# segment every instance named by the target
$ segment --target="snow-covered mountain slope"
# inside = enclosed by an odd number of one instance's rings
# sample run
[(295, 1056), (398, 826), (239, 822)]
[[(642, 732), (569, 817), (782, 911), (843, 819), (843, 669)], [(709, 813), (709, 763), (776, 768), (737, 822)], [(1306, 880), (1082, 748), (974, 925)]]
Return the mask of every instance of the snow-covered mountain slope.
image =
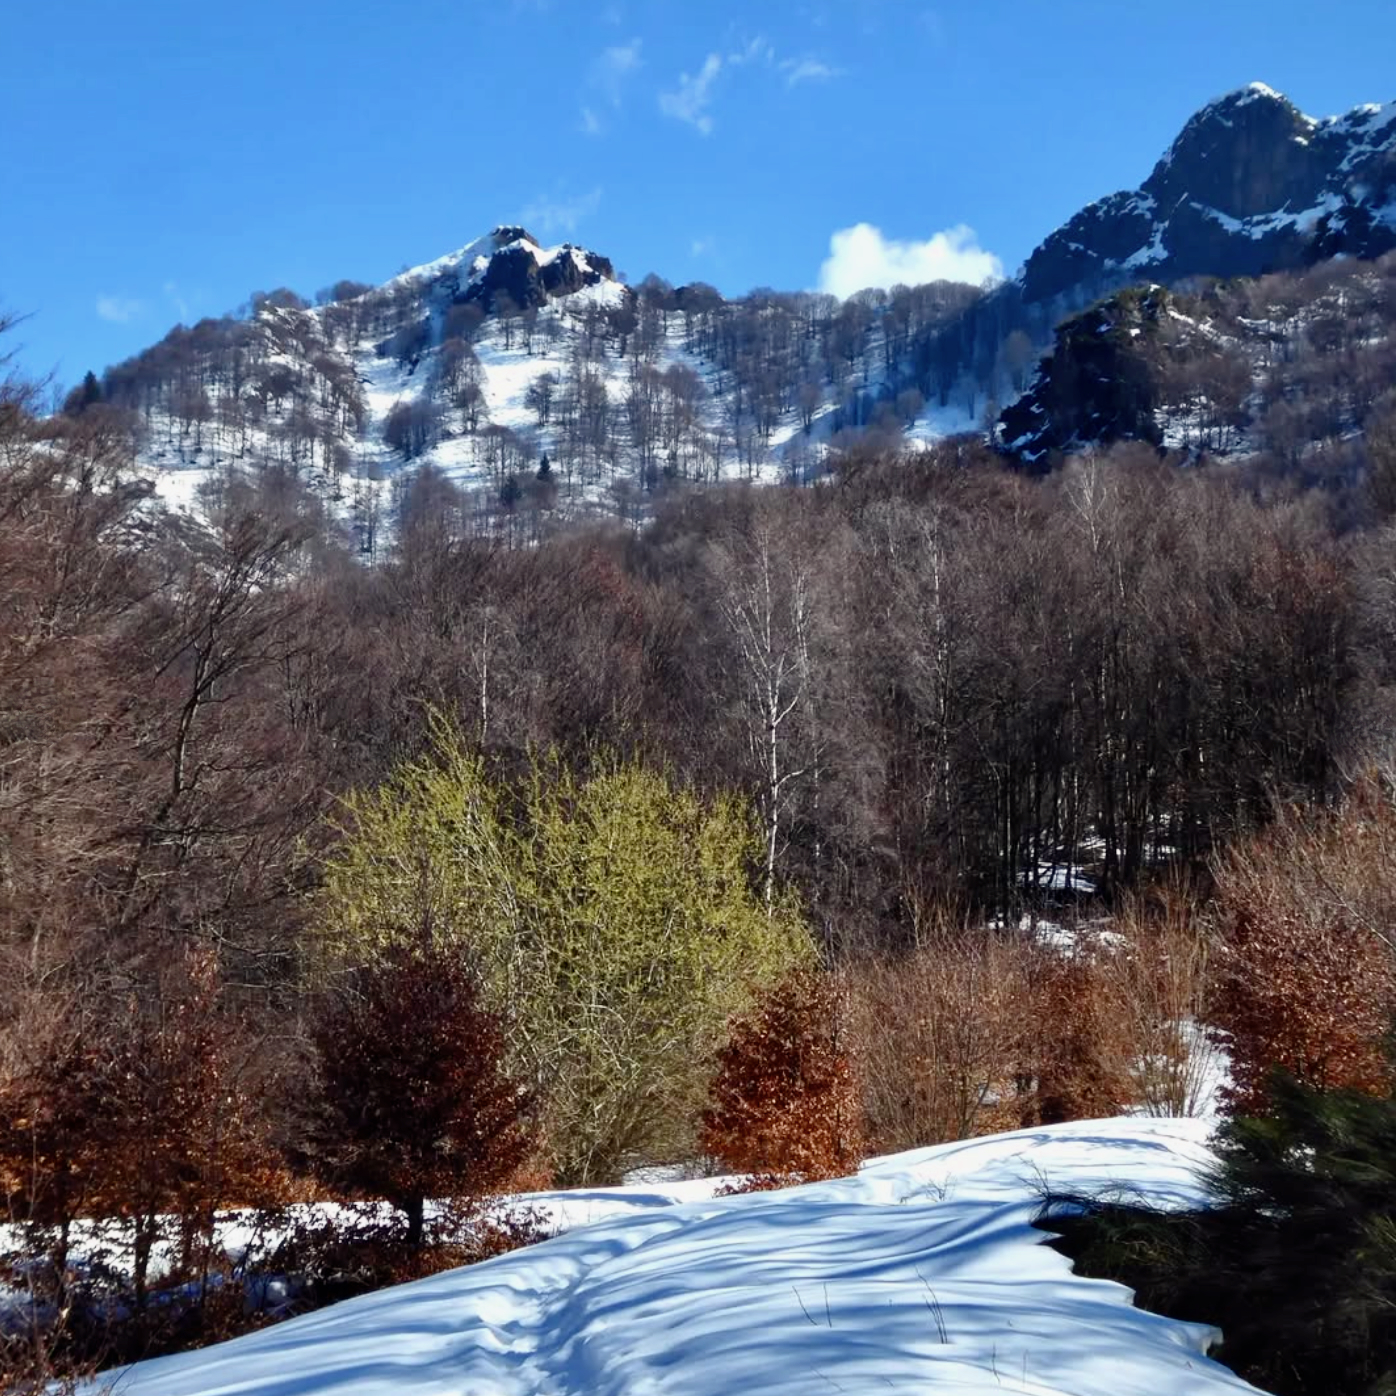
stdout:
[(813, 1392), (937, 1391), (957, 1396), (1193, 1396), (1254, 1390), (1203, 1355), (1215, 1332), (1140, 1312), (1121, 1286), (1076, 1277), (1031, 1224), (1043, 1186), (1084, 1192), (1123, 1188), (1183, 1204), (1199, 1199), (1198, 1169), (1207, 1162), (1206, 1122), (1133, 1119), (1055, 1126), (924, 1150), (871, 1163), (854, 1179), (774, 1193), (645, 1207), (481, 1265), (358, 1299), (211, 1349), (139, 1365), (114, 1376), (124, 1396), (624, 1396), (809, 1396)]
[(377, 288), (342, 282), (312, 307), (287, 291), (254, 298), (247, 314), (175, 330), (155, 347), (107, 372), (101, 389), (107, 401), (136, 413), (142, 428), (141, 468), (168, 503), (193, 512), (208, 508), (233, 478), (273, 474), (311, 490), (373, 550), (384, 525), (397, 518), (416, 471), (432, 467), (462, 489), (472, 526), (492, 528), (505, 518), (606, 511), (637, 518), (652, 495), (672, 481), (804, 479), (819, 472), (832, 435), (845, 426), (868, 424), (878, 403), (883, 427), (939, 437), (944, 421), (974, 422), (959, 403), (924, 413), (924, 395), (909, 391), (917, 332), (950, 316), (975, 290), (947, 285), (839, 306), (831, 297), (761, 293), (729, 303), (709, 287), (648, 282), (638, 293), (617, 280), (607, 258), (568, 244), (545, 249), (521, 227), (502, 227), (448, 255), (402, 273)]
[(1110, 285), (1152, 280), (1172, 284), (1191, 276), (1248, 276), (1307, 265), (1339, 254), (1370, 259), (1396, 248), (1396, 104), (1361, 106), (1343, 116), (1316, 121), (1268, 86), (1256, 82), (1210, 104), (1192, 118), (1140, 188), (1118, 193), (1088, 206), (1051, 235), (1028, 260), (1021, 279), (1027, 301), (1080, 300)]

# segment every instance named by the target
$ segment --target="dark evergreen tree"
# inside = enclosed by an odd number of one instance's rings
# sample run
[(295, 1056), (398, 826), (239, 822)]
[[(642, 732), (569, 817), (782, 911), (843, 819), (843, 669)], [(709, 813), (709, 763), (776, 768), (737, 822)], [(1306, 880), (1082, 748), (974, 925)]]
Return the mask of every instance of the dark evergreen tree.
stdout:
[(1227, 1121), (1215, 1142), (1219, 1162), (1210, 1180), (1216, 1206), (1190, 1213), (1084, 1202), (1085, 1219), (1056, 1216), (1050, 1222), (1083, 1273), (1108, 1276), (1134, 1287), (1140, 1306), (1221, 1327), (1225, 1343), (1213, 1355), (1276, 1396), (1392, 1396), (1396, 1391), (1396, 1101), (1352, 1092), (1313, 1090), (1284, 1075), (1271, 1082), (1269, 1113)]
[(68, 415), (75, 416), (80, 415), (92, 406), (100, 403), (105, 399), (100, 381), (90, 369), (84, 376), (81, 384), (69, 393), (63, 404), (64, 410)]

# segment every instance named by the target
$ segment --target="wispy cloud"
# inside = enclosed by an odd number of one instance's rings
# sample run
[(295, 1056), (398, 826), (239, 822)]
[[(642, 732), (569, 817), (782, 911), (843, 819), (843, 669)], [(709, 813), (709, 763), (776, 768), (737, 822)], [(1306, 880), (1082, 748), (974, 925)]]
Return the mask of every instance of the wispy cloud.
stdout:
[(177, 283), (171, 280), (165, 282), (162, 289), (169, 303), (175, 310), (182, 321), (187, 321), (190, 317), (190, 305), (188, 300)]
[(605, 113), (619, 111), (623, 104), (626, 88), (636, 73), (643, 67), (642, 39), (632, 38), (628, 43), (607, 47), (592, 64), (588, 72), (586, 85), (590, 98), (581, 106), (581, 129), (588, 135), (601, 135), (606, 128)]
[(540, 196), (528, 204), (521, 212), (521, 221), (532, 230), (546, 236), (557, 235), (572, 235), (586, 219), (593, 216), (599, 209), (603, 195), (603, 189), (598, 186), (580, 195), (554, 193)]
[(693, 239), (691, 243), (691, 255), (696, 258), (705, 258), (711, 256), (716, 251), (716, 240), (710, 235)]
[(887, 239), (879, 228), (864, 222), (835, 233), (831, 238), (830, 254), (820, 269), (819, 288), (842, 299), (869, 287), (889, 287), (899, 284), (916, 285), (945, 280), (977, 285), (1003, 277), (1003, 266), (1001, 259), (980, 247), (974, 229), (962, 224), (939, 232), (924, 241)]
[(702, 135), (710, 135), (714, 127), (713, 119), (708, 109), (713, 98), (713, 88), (722, 70), (724, 61), (721, 54), (713, 52), (707, 56), (697, 75), (681, 74), (676, 89), (661, 93), (659, 97), (660, 110), (666, 115), (691, 126)]
[(775, 62), (776, 52), (773, 45), (763, 36), (758, 35), (750, 39), (741, 47), (729, 52), (726, 59), (731, 66), (738, 67), (750, 64), (762, 64), (769, 65)]
[(613, 105), (620, 105), (626, 83), (643, 65), (641, 38), (632, 38), (627, 44), (607, 47), (593, 65), (590, 82)]
[(146, 308), (144, 302), (136, 298), (117, 295), (102, 294), (97, 297), (95, 308), (98, 317), (111, 323), (122, 324), (129, 323), (144, 314)]
[(792, 88), (802, 83), (829, 81), (842, 76), (842, 71), (816, 58), (805, 57), (798, 59), (787, 59), (781, 62), (779, 66), (788, 88)]
[(759, 35), (729, 47), (725, 52), (711, 51), (696, 74), (682, 73), (674, 89), (659, 93), (659, 106), (664, 114), (691, 126), (704, 135), (711, 135), (715, 125), (712, 109), (717, 84), (724, 73), (744, 69), (767, 74), (769, 78), (781, 80), (787, 89), (808, 82), (828, 81), (843, 75), (841, 70), (813, 55), (782, 58), (768, 38)]

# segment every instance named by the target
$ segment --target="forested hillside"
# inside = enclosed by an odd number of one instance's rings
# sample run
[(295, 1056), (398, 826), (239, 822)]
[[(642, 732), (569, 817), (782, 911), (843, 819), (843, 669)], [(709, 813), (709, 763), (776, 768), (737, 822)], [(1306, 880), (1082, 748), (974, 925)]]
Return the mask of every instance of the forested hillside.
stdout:
[[(675, 286), (656, 275), (626, 286), (607, 257), (568, 244), (544, 249), (526, 229), (509, 225), (377, 287), (341, 280), (308, 300), (288, 289), (255, 293), (237, 314), (178, 327), (153, 348), (84, 381), (69, 403), (124, 408), (146, 476), (173, 506), (201, 514), (248, 477), (314, 498), (374, 558), (409, 511), (453, 509), (461, 530), (534, 539), (562, 519), (606, 515), (638, 523), (667, 490), (736, 480), (801, 483), (823, 477), (834, 454), (861, 440), (875, 451), (987, 431), (1008, 406), (1007, 443), (1033, 466), (1069, 445), (1118, 436), (1223, 450), (1272, 445), (1295, 461), (1310, 424), (1287, 428), (1300, 392), (1274, 373), (1274, 360), (1359, 354), (1362, 381), (1344, 419), (1358, 425), (1382, 371), (1388, 309), (1381, 279), (1346, 274), (1332, 258), (1380, 259), (1396, 246), (1396, 106), (1369, 106), (1319, 122), (1260, 84), (1215, 101), (1192, 118), (1141, 188), (1094, 203), (1044, 240), (1016, 278), (991, 286), (939, 283), (866, 290), (848, 298), (762, 288), (732, 300), (702, 282)], [(1040, 441), (1036, 399), (1018, 403), (1061, 321), (1122, 287), (1141, 283), (1175, 287), (1183, 294), (1161, 341), (1170, 363), (1126, 422), (1068, 382), (1066, 410), (1087, 413), (1083, 422), (1056, 420)], [(1105, 381), (1130, 380), (1122, 363), (1100, 366)], [(1375, 341), (1348, 328), (1359, 321), (1378, 325)], [(1234, 291), (1222, 278), (1262, 278)], [(1046, 376), (1070, 370), (1068, 349)], [(1344, 295), (1360, 303), (1348, 318)]]
[(532, 538), (554, 520), (601, 513), (632, 520), (648, 514), (657, 492), (680, 485), (738, 480), (802, 483), (822, 472), (829, 445), (866, 429), (885, 443), (932, 420), (974, 430), (984, 406), (983, 393), (953, 362), (933, 367), (935, 334), (981, 292), (947, 283), (851, 298), (759, 291), (730, 302), (706, 285), (671, 286), (653, 276), (633, 290), (614, 279), (607, 259), (569, 246), (543, 250), (524, 229), (508, 227), (377, 288), (342, 282), (308, 303), (286, 289), (253, 297), (244, 315), (202, 321), (84, 384), (71, 403), (123, 409), (148, 474), (164, 498), (199, 514), (240, 479), (275, 479), (285, 491), (306, 492), (349, 528), (370, 558), (411, 509), (446, 507), (410, 498), (438, 479), (459, 501), (460, 528)]
[[(1267, 90), (1249, 89), (1199, 113), (1146, 186), (1156, 257), (1068, 247), (1084, 269), (1039, 295), (1043, 262), (997, 288), (941, 283), (834, 297), (620, 281), (606, 257), (509, 227), (377, 287), (341, 282), (309, 301), (279, 289), (88, 378), (54, 412), (17, 372), (0, 384), (0, 1187), (8, 1284), (25, 1322), (0, 1336), (0, 1389), (33, 1392), (51, 1378), (185, 1346), (536, 1239), (541, 1219), (490, 1211), (502, 1192), (618, 1182), (637, 1169), (732, 1170), (754, 1189), (844, 1175), (867, 1153), (1089, 1117), (1269, 1109), (1277, 1066), (1308, 1087), (1390, 1095), (1396, 891), (1396, 398), (1396, 256), (1386, 246), (1390, 108), (1314, 124)], [(1233, 172), (1200, 216), (1226, 236), (1216, 277), (1170, 242), (1204, 186), (1177, 182), (1207, 159)], [(246, 1207), (257, 1242), (225, 1251), (219, 1216)]]

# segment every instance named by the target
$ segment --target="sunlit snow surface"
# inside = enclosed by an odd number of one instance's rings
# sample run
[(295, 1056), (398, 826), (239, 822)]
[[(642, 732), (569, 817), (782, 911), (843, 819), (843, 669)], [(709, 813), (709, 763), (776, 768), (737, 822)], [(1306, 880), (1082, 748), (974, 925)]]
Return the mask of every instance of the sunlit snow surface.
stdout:
[(679, 1183), (587, 1194), (583, 1215), (618, 1214), (491, 1262), (348, 1302), (221, 1346), (112, 1373), (123, 1396), (725, 1396), (936, 1392), (951, 1396), (1190, 1396), (1254, 1390), (1203, 1355), (1212, 1331), (1141, 1313), (1119, 1285), (1077, 1278), (1030, 1224), (1043, 1189), (1132, 1191), (1183, 1205), (1200, 1199), (1198, 1168), (1206, 1162), (1208, 1122), (1129, 1119), (1049, 1127), (914, 1152), (869, 1163), (855, 1179), (768, 1194), (713, 1200), (711, 1183)]

